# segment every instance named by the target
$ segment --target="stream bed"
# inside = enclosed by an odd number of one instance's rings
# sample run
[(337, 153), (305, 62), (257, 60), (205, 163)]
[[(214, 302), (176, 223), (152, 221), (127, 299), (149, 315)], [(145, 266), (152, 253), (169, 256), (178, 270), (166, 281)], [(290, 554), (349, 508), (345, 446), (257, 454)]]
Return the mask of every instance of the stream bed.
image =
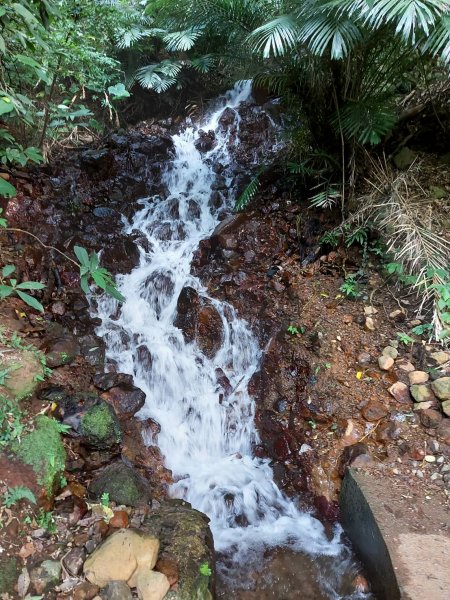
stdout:
[[(105, 340), (108, 360), (122, 372), (132, 374), (136, 383), (146, 394), (146, 402), (138, 417), (155, 419), (162, 427), (156, 440), (148, 440), (148, 444), (157, 443), (175, 480), (170, 490), (170, 496), (184, 499), (209, 516), (218, 560), (218, 596), (243, 600), (357, 598), (368, 597), (357, 592), (352, 582), (358, 570), (349, 548), (343, 543), (341, 529), (326, 530), (321, 522), (284, 495), (275, 483), (268, 459), (255, 457), (253, 450), (259, 439), (254, 420), (255, 404), (247, 389), (248, 382), (258, 369), (263, 350), (245, 321), (240, 319), (231, 305), (211, 297), (198, 278), (191, 274), (192, 258), (201, 240), (209, 237), (225, 214), (234, 206), (235, 156), (229, 151), (239, 145), (240, 105), (250, 99), (251, 84), (243, 81), (217, 102), (200, 129), (192, 125), (173, 137), (175, 157), (165, 168), (163, 178), (166, 194), (140, 199), (138, 212), (124, 225), (127, 233), (140, 232), (139, 263), (130, 274), (118, 276), (119, 289), (127, 301), (119, 307), (113, 299), (103, 297), (96, 312), (102, 323), (97, 332)], [(217, 334), (210, 345), (202, 348), (179, 324), (180, 300), (194, 297), (202, 308), (208, 327), (208, 318), (218, 322)], [(220, 120), (225, 113), (235, 119), (233, 136)], [(228, 380), (228, 394), (219, 395), (218, 376)], [(205, 137), (211, 143), (205, 148)]]

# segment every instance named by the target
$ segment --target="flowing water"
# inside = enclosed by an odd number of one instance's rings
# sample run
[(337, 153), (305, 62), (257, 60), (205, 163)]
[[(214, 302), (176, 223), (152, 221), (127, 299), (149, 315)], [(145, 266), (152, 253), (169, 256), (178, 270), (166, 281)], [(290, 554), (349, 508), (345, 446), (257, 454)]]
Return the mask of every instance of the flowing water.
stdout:
[[(328, 536), (321, 523), (311, 515), (298, 509), (294, 502), (285, 498), (275, 483), (268, 461), (253, 456), (252, 449), (258, 438), (254, 422), (254, 402), (247, 392), (247, 383), (258, 367), (261, 351), (246, 322), (239, 318), (231, 306), (210, 297), (199, 280), (190, 274), (191, 260), (200, 240), (209, 236), (219, 221), (219, 212), (234, 202), (223, 197), (222, 206), (210, 202), (216, 176), (214, 164), (230, 165), (232, 161), (229, 153), (230, 141), (218, 122), (226, 106), (235, 110), (235, 124), (239, 127), (238, 105), (250, 97), (250, 83), (241, 83), (224, 97), (201, 128), (215, 131), (217, 144), (209, 152), (202, 154), (194, 147), (199, 131), (193, 126), (174, 136), (175, 158), (167, 167), (163, 177), (169, 193), (163, 198), (147, 198), (140, 201), (140, 209), (126, 228), (127, 232), (138, 230), (146, 236), (149, 245), (140, 249), (140, 264), (130, 274), (118, 276), (119, 288), (127, 300), (119, 309), (114, 301), (103, 297), (97, 311), (103, 322), (98, 332), (106, 342), (108, 359), (116, 363), (120, 371), (133, 374), (136, 384), (145, 391), (147, 398), (139, 417), (151, 417), (160, 423), (161, 429), (157, 442), (176, 481), (171, 490), (171, 496), (185, 499), (210, 517), (216, 551), (224, 555), (222, 570), (224, 579), (243, 577), (242, 564), (248, 571), (273, 549), (282, 548), (309, 561), (308, 569), (319, 587), (310, 594), (265, 596), (262, 591), (253, 598), (339, 598), (344, 596), (343, 583), (351, 568), (351, 559), (347, 548), (341, 543), (339, 530)], [(222, 346), (212, 361), (203, 355), (195, 343), (186, 343), (180, 330), (174, 326), (178, 296), (185, 285), (193, 287), (203, 296), (209, 298), (221, 316), (224, 332)], [(218, 366), (225, 372), (235, 392), (220, 403), (216, 373)], [(233, 172), (232, 168), (224, 170), (227, 186), (231, 188)], [(151, 363), (141, 360), (143, 353), (151, 353)], [(250, 589), (252, 585), (244, 578), (241, 585)]]

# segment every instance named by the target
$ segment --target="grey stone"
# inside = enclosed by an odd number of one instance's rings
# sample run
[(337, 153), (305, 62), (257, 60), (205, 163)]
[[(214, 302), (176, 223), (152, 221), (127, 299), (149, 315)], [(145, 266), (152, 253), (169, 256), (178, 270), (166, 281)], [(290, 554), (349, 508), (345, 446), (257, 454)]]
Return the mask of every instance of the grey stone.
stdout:
[(64, 558), (64, 566), (71, 576), (77, 576), (80, 572), (82, 568), (86, 555), (86, 553), (83, 548), (77, 547), (71, 550)]
[(100, 596), (103, 600), (132, 600), (132, 594), (130, 589), (128, 585), (123, 581), (112, 581), (101, 591)]
[(439, 399), (444, 400), (450, 400), (450, 377), (442, 377), (432, 382), (431, 386), (434, 392)]
[(31, 583), (35, 591), (38, 595), (43, 594), (58, 583), (60, 579), (62, 567), (59, 561), (45, 560), (38, 566), (33, 569), (30, 574)]

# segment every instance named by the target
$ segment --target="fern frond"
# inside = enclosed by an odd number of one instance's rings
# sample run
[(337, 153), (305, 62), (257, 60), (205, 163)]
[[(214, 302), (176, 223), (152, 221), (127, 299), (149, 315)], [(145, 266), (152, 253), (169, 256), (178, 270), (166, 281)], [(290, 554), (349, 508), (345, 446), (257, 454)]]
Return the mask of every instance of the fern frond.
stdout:
[(242, 193), (237, 200), (235, 206), (235, 211), (243, 210), (250, 202), (256, 194), (261, 184), (260, 179), (261, 174), (266, 170), (265, 165), (259, 169), (257, 173), (246, 187)]

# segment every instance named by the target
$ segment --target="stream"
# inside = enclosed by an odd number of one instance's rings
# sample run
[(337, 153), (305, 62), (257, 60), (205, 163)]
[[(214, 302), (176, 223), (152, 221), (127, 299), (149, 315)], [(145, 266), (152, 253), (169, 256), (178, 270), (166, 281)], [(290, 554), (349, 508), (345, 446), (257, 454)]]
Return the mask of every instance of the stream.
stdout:
[[(138, 417), (151, 417), (162, 425), (157, 443), (175, 480), (170, 491), (171, 496), (187, 500), (192, 506), (208, 515), (218, 557), (219, 583), (218, 597), (261, 600), (274, 598), (293, 599), (359, 598), (368, 597), (355, 592), (351, 582), (357, 571), (350, 551), (343, 542), (339, 526), (330, 533), (312, 514), (300, 510), (294, 501), (285, 497), (275, 483), (269, 461), (254, 456), (252, 450), (259, 439), (254, 422), (255, 405), (247, 390), (247, 384), (258, 367), (262, 352), (247, 323), (239, 318), (232, 306), (211, 297), (198, 279), (191, 274), (192, 257), (201, 240), (210, 236), (225, 210), (234, 206), (232, 145), (239, 143), (238, 135), (231, 138), (218, 123), (225, 109), (232, 109), (239, 129), (239, 105), (250, 98), (252, 84), (243, 81), (221, 99), (202, 125), (203, 131), (215, 131), (215, 146), (204, 153), (196, 149), (199, 128), (192, 125), (174, 137), (175, 159), (166, 166), (163, 180), (168, 191), (165, 197), (143, 198), (132, 222), (124, 223), (127, 234), (138, 229), (146, 240), (140, 247), (140, 263), (130, 274), (118, 276), (118, 286), (127, 301), (119, 307), (111, 298), (102, 297), (96, 313), (103, 321), (97, 332), (105, 340), (108, 360), (116, 364), (119, 371), (132, 374), (136, 384), (146, 392), (146, 403)], [(212, 358), (208, 358), (195, 343), (187, 343), (181, 330), (174, 325), (179, 295), (187, 285), (209, 301), (221, 317), (223, 333), (220, 347)], [(222, 195), (220, 202), (210, 202), (217, 174), (213, 165), (226, 165), (222, 174), (231, 193)], [(219, 401), (217, 368), (224, 370), (233, 391)]]

